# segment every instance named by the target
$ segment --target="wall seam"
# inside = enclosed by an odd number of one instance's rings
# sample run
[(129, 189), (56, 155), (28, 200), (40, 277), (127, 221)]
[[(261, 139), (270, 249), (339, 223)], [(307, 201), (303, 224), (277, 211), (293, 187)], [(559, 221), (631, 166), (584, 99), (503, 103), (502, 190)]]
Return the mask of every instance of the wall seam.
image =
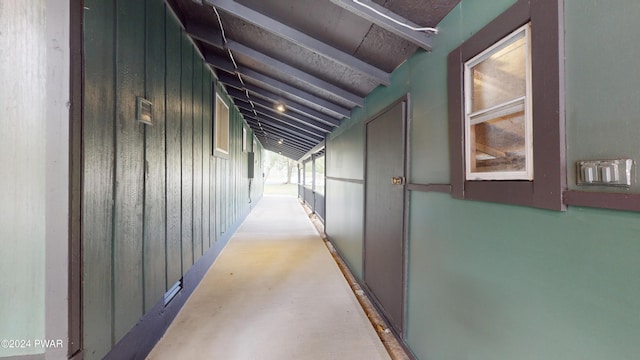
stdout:
[[(146, 309), (146, 299), (147, 295), (146, 290), (146, 250), (146, 230), (147, 232), (146, 222), (147, 212), (146, 214), (147, 194), (147, 174), (148, 170), (147, 165), (147, 125), (143, 125), (143, 165), (142, 169), (143, 173), (142, 190), (143, 194), (142, 199), (142, 225), (141, 258), (142, 264), (141, 268), (142, 274), (142, 314), (144, 314)], [(148, 62), (149, 42), (147, 29), (148, 23), (148, 17), (149, 7), (148, 0), (144, 0), (144, 8), (145, 10), (143, 15), (144, 39), (144, 57), (143, 61), (144, 65), (143, 84), (144, 90), (144, 98), (148, 100), (149, 99), (148, 90)]]
[(164, 53), (164, 101), (164, 120), (165, 124), (164, 139), (164, 199), (165, 203), (164, 214), (164, 233), (165, 281), (165, 293), (169, 287), (168, 281), (169, 277), (168, 266), (168, 253), (169, 249), (168, 228), (169, 224), (168, 223), (169, 218), (168, 213), (169, 209), (168, 202), (168, 168), (167, 164), (168, 134), (167, 101), (167, 70), (168, 66), (167, 51), (167, 14), (166, 3), (163, 3), (163, 11)]
[(196, 243), (195, 234), (196, 236), (195, 227), (195, 208), (194, 204), (196, 200), (195, 197), (195, 174), (196, 176), (195, 167), (195, 118), (194, 113), (195, 91), (194, 87), (195, 79), (195, 60), (194, 51), (191, 50), (191, 100), (191, 151), (191, 226), (191, 250), (192, 256), (191, 265), (195, 264), (196, 259), (195, 252), (195, 241)]
[(180, 30), (180, 53), (181, 51), (180, 60), (180, 96), (179, 94), (180, 102), (180, 134), (179, 138), (180, 158), (180, 265), (181, 263), (180, 269), (181, 277), (182, 279), (184, 275), (183, 242), (183, 234), (182, 230), (183, 226), (183, 179), (182, 171), (183, 167), (183, 152), (182, 150), (183, 146), (182, 142), (183, 134), (183, 126), (182, 93), (183, 63), (183, 58), (182, 53), (184, 37), (184, 30)]
[(113, 167), (112, 190), (112, 219), (111, 250), (111, 335), (110, 344), (112, 348), (115, 343), (115, 319), (116, 315), (115, 292), (115, 278), (116, 274), (115, 267), (116, 241), (116, 212), (117, 172), (117, 148), (118, 143), (117, 139), (118, 97), (118, 44), (117, 40), (118, 38), (118, 0), (114, 0), (113, 5), (114, 18), (113, 39), (113, 50), (114, 64), (113, 69), (114, 85), (113, 89), (114, 99), (113, 130)]

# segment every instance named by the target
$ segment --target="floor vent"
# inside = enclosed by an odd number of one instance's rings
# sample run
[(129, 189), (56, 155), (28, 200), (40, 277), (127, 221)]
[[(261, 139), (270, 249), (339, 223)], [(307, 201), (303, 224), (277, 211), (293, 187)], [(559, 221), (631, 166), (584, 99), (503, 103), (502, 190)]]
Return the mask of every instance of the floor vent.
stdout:
[(183, 280), (182, 278), (172, 286), (164, 295), (164, 305), (167, 306), (183, 288)]

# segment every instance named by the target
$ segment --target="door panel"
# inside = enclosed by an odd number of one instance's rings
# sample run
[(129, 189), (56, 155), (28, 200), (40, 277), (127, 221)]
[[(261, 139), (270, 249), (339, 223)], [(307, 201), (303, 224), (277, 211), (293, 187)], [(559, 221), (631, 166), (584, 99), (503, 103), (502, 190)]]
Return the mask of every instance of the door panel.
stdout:
[[(404, 208), (405, 144), (404, 126), (405, 120), (405, 101), (401, 101), (366, 124), (366, 171), (365, 184), (366, 190), (364, 265), (364, 281), (388, 319), (399, 334), (403, 333), (404, 323)], [(392, 178), (398, 179), (393, 183)]]

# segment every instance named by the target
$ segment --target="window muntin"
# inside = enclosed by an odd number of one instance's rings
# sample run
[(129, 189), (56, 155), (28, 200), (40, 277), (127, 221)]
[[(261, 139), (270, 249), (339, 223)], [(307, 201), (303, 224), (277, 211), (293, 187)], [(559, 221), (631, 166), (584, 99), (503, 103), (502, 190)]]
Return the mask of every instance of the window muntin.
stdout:
[(214, 154), (223, 157), (228, 157), (229, 151), (229, 107), (218, 94), (216, 94), (215, 117), (215, 122), (214, 129), (215, 133), (214, 140)]
[(464, 67), (465, 95), (465, 160), (467, 180), (533, 180), (533, 134), (531, 103), (531, 72), (530, 25), (526, 24), (489, 48), (466, 62)]

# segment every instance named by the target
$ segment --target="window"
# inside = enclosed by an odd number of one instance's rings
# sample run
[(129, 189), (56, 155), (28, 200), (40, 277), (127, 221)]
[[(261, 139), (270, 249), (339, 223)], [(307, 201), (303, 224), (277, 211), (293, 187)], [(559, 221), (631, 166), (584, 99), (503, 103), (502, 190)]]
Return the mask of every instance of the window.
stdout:
[(562, 0), (536, 1), (520, 0), (450, 53), (448, 57), (448, 85), (451, 180), (452, 196), (457, 198), (505, 203), (563, 210), (562, 194), (566, 186), (566, 169), (564, 160), (563, 63), (562, 35), (563, 31)]
[(313, 189), (313, 164), (311, 160), (307, 160), (309, 161), (304, 162), (304, 186), (309, 189)]
[(242, 132), (242, 151), (245, 152), (247, 151), (247, 131), (245, 127), (243, 125)]
[(218, 94), (216, 94), (214, 136), (214, 155), (219, 157), (228, 158), (229, 156), (229, 107)]
[(466, 180), (503, 180), (508, 179), (533, 180), (531, 103), (530, 86), (531, 81), (530, 76), (529, 23), (465, 63), (465, 136)]
[(314, 191), (319, 194), (324, 195), (325, 191), (325, 156), (323, 155), (314, 159), (315, 163), (315, 187)]

